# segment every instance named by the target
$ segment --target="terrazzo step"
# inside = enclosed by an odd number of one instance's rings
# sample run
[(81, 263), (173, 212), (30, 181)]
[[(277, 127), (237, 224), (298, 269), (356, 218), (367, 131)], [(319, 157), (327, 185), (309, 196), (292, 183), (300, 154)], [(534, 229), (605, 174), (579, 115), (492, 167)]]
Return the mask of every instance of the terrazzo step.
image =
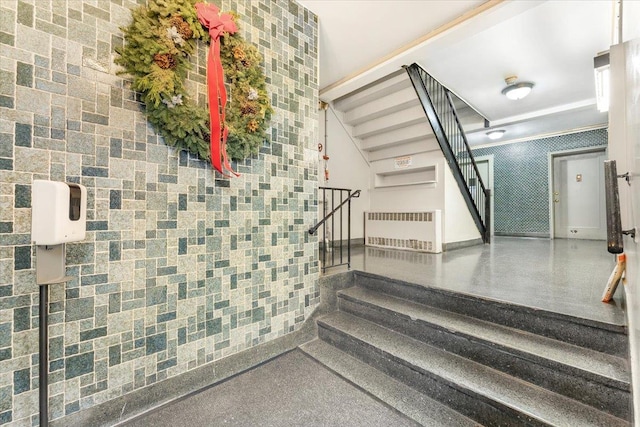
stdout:
[(319, 339), (301, 345), (300, 349), (308, 355), (338, 375), (362, 389), (413, 420), (424, 426), (435, 427), (465, 427), (478, 426), (479, 424), (399, 381), (387, 375), (367, 364), (347, 354), (333, 346)]
[(513, 328), (530, 332), (565, 342), (623, 358), (629, 357), (628, 339), (626, 326), (585, 319), (501, 301), (464, 294), (443, 289), (414, 284), (359, 271), (355, 271), (353, 276), (355, 285), (426, 305)]
[(530, 333), (430, 307), (359, 287), (353, 287), (338, 292), (340, 310), (360, 317), (409, 336), (418, 340), (483, 364), (577, 400), (624, 419), (630, 419), (630, 376), (627, 362), (621, 358)]
[(534, 385), (483, 365), (437, 348), (355, 316), (342, 312), (334, 312), (318, 320), (318, 330), (319, 338), (343, 351), (418, 390), (472, 419), (485, 425), (500, 426), (528, 425), (533, 426), (594, 426), (607, 427), (630, 426), (628, 422), (566, 397)]

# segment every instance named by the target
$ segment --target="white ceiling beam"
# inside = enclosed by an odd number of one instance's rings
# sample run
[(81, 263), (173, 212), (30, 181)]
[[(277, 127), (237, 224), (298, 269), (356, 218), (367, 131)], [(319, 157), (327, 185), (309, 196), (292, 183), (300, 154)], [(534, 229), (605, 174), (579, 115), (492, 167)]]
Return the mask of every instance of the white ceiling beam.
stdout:
[(596, 98), (585, 100), (544, 109), (530, 112), (523, 114), (490, 121), (490, 127), (492, 128), (512, 124), (559, 113), (588, 108), (596, 105)]

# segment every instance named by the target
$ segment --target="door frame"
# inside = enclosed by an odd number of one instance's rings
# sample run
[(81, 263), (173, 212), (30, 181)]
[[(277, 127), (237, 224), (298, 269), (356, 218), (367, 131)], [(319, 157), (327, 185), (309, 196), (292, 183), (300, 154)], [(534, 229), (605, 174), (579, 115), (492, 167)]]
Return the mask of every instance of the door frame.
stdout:
[(474, 160), (477, 164), (477, 162), (487, 161), (488, 165), (488, 171), (489, 179), (493, 185), (491, 189), (490, 202), (490, 218), (491, 222), (490, 227), (491, 234), (493, 237), (495, 230), (495, 226), (494, 228), (495, 220), (494, 210), (495, 206), (495, 192), (494, 169), (494, 154), (490, 154), (488, 155), (478, 156), (474, 156)]
[(565, 150), (555, 151), (548, 153), (548, 194), (549, 216), (549, 239), (555, 239), (555, 221), (553, 197), (554, 169), (554, 160), (558, 157), (564, 157), (582, 154), (602, 152), (607, 156), (607, 145), (600, 145), (598, 146), (588, 147)]

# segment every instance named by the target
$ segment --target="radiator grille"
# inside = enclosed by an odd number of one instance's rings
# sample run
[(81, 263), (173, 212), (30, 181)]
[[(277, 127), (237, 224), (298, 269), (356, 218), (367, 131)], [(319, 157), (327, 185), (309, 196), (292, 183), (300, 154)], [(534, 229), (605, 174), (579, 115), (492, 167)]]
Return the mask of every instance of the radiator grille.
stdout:
[(365, 212), (365, 241), (368, 246), (437, 253), (442, 252), (440, 210), (431, 212)]
[(381, 246), (398, 248), (403, 249), (409, 249), (421, 251), (433, 251), (433, 242), (429, 241), (424, 241), (412, 239), (401, 239), (378, 237), (368, 237), (367, 242), (369, 245), (376, 246)]
[(401, 212), (367, 212), (368, 220), (373, 221), (433, 221), (433, 216), (434, 212), (409, 212), (405, 213)]

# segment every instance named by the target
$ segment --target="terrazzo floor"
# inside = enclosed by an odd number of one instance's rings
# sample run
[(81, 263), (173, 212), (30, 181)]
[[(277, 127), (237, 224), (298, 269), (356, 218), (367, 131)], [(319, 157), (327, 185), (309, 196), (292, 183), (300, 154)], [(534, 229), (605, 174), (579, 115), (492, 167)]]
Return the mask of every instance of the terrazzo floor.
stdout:
[[(474, 246), (436, 254), (363, 247), (352, 248), (351, 268), (426, 286), (444, 288), (460, 292), (613, 324), (626, 324), (625, 306), (622, 285), (619, 286), (614, 298), (610, 303), (601, 303), (601, 297), (608, 278), (615, 264), (615, 256), (608, 253), (605, 241), (566, 239), (547, 239), (496, 237), (491, 244)], [(345, 266), (327, 269), (325, 275), (347, 270)]]
[(418, 424), (344, 380), (298, 350), (294, 350), (226, 381), (164, 406), (159, 409), (121, 425), (128, 427), (149, 427), (248, 426), (278, 427), (301, 426), (350, 426), (395, 427), (414, 426)]
[[(352, 248), (351, 268), (427, 286), (438, 287), (613, 324), (626, 324), (625, 305), (622, 289), (618, 290), (613, 301), (606, 304), (599, 300), (616, 260), (607, 251), (604, 241), (535, 239), (498, 237), (489, 245), (481, 245), (434, 254), (363, 247)], [(198, 426), (291, 426), (316, 425), (321, 426), (411, 426), (415, 423), (336, 375), (300, 352), (295, 350), (221, 383), (188, 396), (123, 424), (128, 427), (155, 426), (189, 427)], [(328, 269), (326, 275), (348, 270), (345, 266)]]

